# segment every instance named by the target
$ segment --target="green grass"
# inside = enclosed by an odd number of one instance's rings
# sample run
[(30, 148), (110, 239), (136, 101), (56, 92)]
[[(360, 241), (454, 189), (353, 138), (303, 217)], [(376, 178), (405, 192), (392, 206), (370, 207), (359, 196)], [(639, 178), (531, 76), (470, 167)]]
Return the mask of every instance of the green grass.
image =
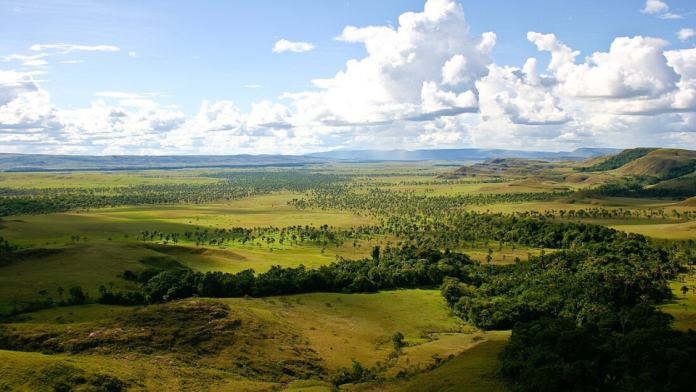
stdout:
[(95, 304), (85, 304), (87, 305), (62, 307), (47, 309), (20, 316), (21, 323), (28, 324), (70, 324), (93, 323), (97, 321), (110, 319), (131, 311), (132, 307), (118, 306)]
[(425, 365), (433, 362), (432, 354), (437, 354), (441, 357), (458, 353), (471, 346), (477, 332), (450, 314), (438, 290), (388, 290), (371, 294), (346, 294), (320, 293), (258, 299), (229, 299), (223, 300), (234, 308), (249, 308), (261, 315), (273, 315), (282, 319), (298, 329), (329, 368), (350, 367), (354, 358), (367, 366), (386, 361), (393, 348), (390, 338), (395, 332), (401, 332), (411, 346), (404, 350), (404, 355), (392, 373), (406, 367), (406, 358), (414, 366), (418, 363)]
[(240, 392), (265, 391), (276, 389), (280, 385), (276, 383), (254, 381), (231, 375), (217, 369), (202, 369), (198, 367), (174, 366), (167, 363), (166, 359), (155, 359), (132, 356), (103, 357), (97, 356), (46, 355), (38, 353), (19, 352), (0, 350), (0, 389), (15, 391), (53, 391), (60, 387), (73, 391), (152, 391), (193, 390), (227, 391)]
[(380, 383), (351, 385), (343, 386), (341, 390), (357, 392), (458, 392), (462, 391), (469, 392), (505, 392), (510, 390), (500, 375), (500, 364), (497, 357), (505, 345), (505, 341), (486, 341), (463, 352), (434, 370), (419, 374), (407, 381), (393, 380)]
[(152, 170), (154, 171), (80, 172), (25, 173), (0, 173), (0, 186), (14, 188), (78, 188), (113, 187), (137, 185), (192, 183), (208, 183), (220, 181), (218, 179), (198, 176), (203, 170)]
[[(196, 363), (161, 352), (154, 354), (116, 352), (107, 345), (108, 355), (94, 352), (65, 355), (0, 351), (0, 390), (46, 390), (62, 379), (73, 383), (76, 390), (88, 390), (89, 384), (74, 384), (81, 378), (112, 376), (129, 385), (130, 390), (202, 390), (225, 391), (280, 390), (316, 392), (335, 391), (329, 383), (313, 380), (291, 382), (292, 377), (279, 376), (279, 363), (295, 359), (301, 350), (312, 350), (327, 372), (352, 364), (353, 358), (367, 367), (390, 362), (386, 383), (342, 386), (341, 390), (370, 391), (507, 391), (504, 383), (498, 377), (499, 365), (497, 357), (509, 335), (509, 331), (481, 333), (451, 315), (437, 289), (401, 289), (368, 294), (320, 293), (252, 299), (223, 299), (245, 326), (232, 343), (226, 341), (219, 354), (194, 358)], [(198, 271), (236, 272), (250, 268), (262, 273), (273, 265), (314, 268), (334, 261), (336, 255), (347, 258), (367, 257), (372, 247), (396, 239), (384, 236), (362, 241), (360, 249), (352, 249), (352, 240), (339, 248), (329, 246), (323, 254), (318, 244), (288, 245), (247, 244), (227, 243), (222, 247), (198, 246), (182, 237), (178, 246), (135, 241), (142, 229), (169, 233), (221, 228), (308, 225), (346, 228), (378, 223), (371, 219), (337, 211), (299, 211), (287, 203), (300, 195), (284, 192), (230, 202), (195, 205), (130, 206), (35, 216), (5, 217), (0, 226), (0, 235), (31, 250), (11, 264), (0, 268), (0, 311), (12, 309), (12, 303), (43, 298), (38, 292), (45, 289), (54, 300), (58, 300), (57, 286), (67, 289), (78, 284), (95, 298), (98, 286), (114, 282), (114, 290), (138, 289), (135, 284), (118, 277), (127, 269), (137, 272), (151, 266), (173, 269), (189, 268)], [(312, 168), (319, 172), (356, 175), (378, 174), (360, 179), (367, 188), (382, 181), (382, 188), (415, 192), (430, 196), (459, 194), (537, 192), (586, 186), (586, 182), (523, 181), (495, 184), (439, 184), (434, 176), (452, 171), (452, 167), (436, 167), (431, 163), (393, 163), (373, 164), (327, 164)], [(87, 187), (218, 181), (210, 178), (196, 177), (202, 170), (177, 171), (53, 173), (0, 173), (0, 187)], [(133, 309), (93, 304), (44, 310), (26, 315), (12, 327), (31, 333), (74, 331), (76, 340), (118, 324)], [(591, 207), (692, 211), (693, 207), (677, 207), (674, 202), (609, 198), (600, 198), (471, 207), (479, 211), (506, 212), (585, 209)], [(582, 220), (664, 239), (694, 239), (696, 222), (640, 219)], [(681, 329), (696, 328), (696, 294), (677, 291), (685, 282), (672, 282), (677, 299), (661, 308), (676, 317), (675, 326)], [(519, 247), (513, 252), (508, 244), (501, 253), (493, 243), (493, 264), (510, 263), (517, 257), (525, 260), (528, 252), (538, 254), (539, 250)], [(399, 371), (415, 372), (451, 355), (456, 356), (439, 368), (404, 381), (393, 380)], [(401, 331), (408, 345), (396, 359), (388, 360), (393, 348), (390, 336)], [(487, 248), (478, 243), (474, 249), (460, 249), (474, 259), (485, 263)], [(402, 181), (432, 181), (431, 185), (398, 185)], [(547, 172), (555, 178), (568, 173), (568, 167)], [(88, 237), (88, 241), (72, 242), (71, 236)], [(686, 283), (696, 284), (692, 277)]]
[(690, 287), (696, 285), (696, 276), (693, 275), (685, 277), (682, 281), (673, 281), (669, 284), (675, 296), (674, 300), (664, 305), (660, 306), (661, 310), (675, 317), (674, 323), (674, 327), (678, 329), (685, 330), (692, 329), (696, 330), (696, 294), (692, 288), (685, 294), (680, 290), (684, 286)]
[[(90, 242), (56, 247), (58, 253), (34, 256), (26, 260), (15, 261), (11, 264), (1, 268), (0, 281), (0, 302), (7, 303), (13, 301), (22, 302), (44, 298), (37, 293), (42, 290), (48, 291), (47, 297), (52, 297), (56, 301), (67, 298), (70, 287), (75, 286), (80, 286), (94, 298), (98, 295), (97, 290), (100, 285), (108, 286), (109, 282), (113, 282), (116, 290), (131, 289), (138, 288), (132, 283), (118, 277), (127, 269), (137, 272), (144, 270), (146, 266), (139, 262), (144, 253), (142, 248), (135, 246), (122, 246), (106, 242), (102, 243), (88, 243)], [(65, 291), (61, 298), (56, 290), (60, 285)]]
[[(294, 363), (297, 353), (303, 358), (310, 358), (300, 350), (310, 349), (328, 373), (340, 367), (351, 365), (354, 359), (369, 367), (379, 362), (386, 363), (393, 348), (390, 338), (397, 331), (405, 335), (408, 345), (383, 376), (392, 379), (398, 372), (427, 367), (436, 359), (467, 352), (481, 342), (507, 340), (509, 332), (490, 332), (484, 334), (468, 327), (450, 315), (438, 290), (388, 290), (371, 294), (331, 294), (321, 293), (258, 299), (226, 299), (220, 301), (230, 306), (230, 318), (241, 321), (233, 335), (208, 335), (203, 329), (211, 325), (203, 315), (216, 314), (217, 310), (207, 311), (206, 300), (194, 299), (138, 309), (96, 305), (76, 306), (47, 310), (28, 314), (22, 324), (11, 325), (18, 341), (40, 341), (43, 334), (53, 336), (51, 347), (85, 347), (69, 356), (14, 353), (1, 369), (13, 374), (11, 388), (21, 390), (23, 358), (49, 362), (58, 366), (71, 365), (70, 373), (116, 374), (121, 381), (147, 385), (144, 390), (163, 390), (167, 382), (199, 385), (208, 382), (222, 390), (263, 390), (272, 386), (273, 377), (280, 377), (276, 363)], [(304, 381), (288, 384), (289, 390), (325, 392), (334, 390), (328, 383)], [(187, 342), (199, 334), (206, 339), (194, 347), (218, 347), (220, 352), (191, 357)], [(167, 352), (159, 352), (168, 335), (177, 336)], [(142, 378), (148, 372), (157, 372), (157, 381), (145, 383)], [(248, 370), (240, 370), (235, 366), (249, 360)], [(91, 348), (93, 339), (103, 339), (95, 348)], [(265, 380), (259, 384), (248, 384), (253, 380)], [(134, 344), (139, 348), (134, 352), (129, 347)], [(147, 345), (152, 345), (154, 351), (147, 351)], [(199, 370), (193, 374), (193, 363)], [(151, 339), (142, 334), (153, 334)], [(188, 321), (180, 323), (182, 317)]]
[(144, 230), (157, 230), (161, 232), (183, 232), (187, 230), (241, 227), (283, 227), (295, 225), (319, 225), (328, 224), (335, 227), (347, 228), (373, 223), (370, 219), (336, 211), (301, 211), (287, 205), (288, 201), (297, 196), (290, 194), (278, 194), (233, 201), (222, 204), (140, 206), (93, 209), (88, 212), (75, 212), (30, 216), (4, 217), (0, 235), (22, 245), (33, 245), (57, 242), (69, 242), (73, 235), (86, 236), (90, 239), (106, 239), (121, 240), (127, 233), (130, 237), (134, 237)]
[(502, 341), (489, 341), (481, 344), (461, 354), (434, 371), (416, 377), (399, 390), (403, 392), (456, 392), (460, 391), (475, 392), (497, 392), (509, 390), (499, 375), (500, 365), (497, 356), (506, 343)]

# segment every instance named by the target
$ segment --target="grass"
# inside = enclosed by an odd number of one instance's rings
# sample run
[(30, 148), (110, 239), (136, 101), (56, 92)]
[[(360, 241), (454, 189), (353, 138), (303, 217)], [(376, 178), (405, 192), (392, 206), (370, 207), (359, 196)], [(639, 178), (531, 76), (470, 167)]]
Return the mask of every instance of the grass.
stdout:
[[(147, 267), (137, 261), (144, 257), (142, 248), (135, 246), (121, 246), (117, 244), (88, 242), (55, 247), (56, 253), (49, 253), (34, 255), (26, 260), (20, 260), (3, 267), (0, 277), (0, 302), (17, 301), (21, 302), (43, 298), (38, 292), (44, 290), (48, 292), (47, 297), (52, 297), (56, 301), (67, 298), (69, 289), (73, 286), (80, 286), (95, 299), (97, 295), (97, 290), (100, 285), (108, 286), (109, 282), (113, 282), (116, 290), (129, 289), (137, 289), (133, 284), (118, 277), (127, 269), (138, 272), (143, 270)], [(61, 297), (56, 290), (60, 285), (65, 291)]]
[(199, 170), (151, 170), (153, 171), (79, 172), (28, 173), (0, 173), (0, 186), (14, 188), (77, 188), (114, 187), (134, 185), (171, 184), (184, 183), (208, 183), (220, 181), (218, 179), (197, 176), (203, 171)]
[(87, 304), (79, 306), (60, 307), (51, 309), (46, 309), (21, 316), (21, 323), (30, 324), (72, 324), (93, 323), (102, 320), (108, 320), (131, 311), (131, 307), (105, 305), (97, 304)]
[[(16, 342), (42, 341), (42, 336), (51, 336), (49, 350), (61, 351), (66, 346), (73, 352), (69, 357), (62, 354), (47, 355), (15, 352), (0, 366), (0, 370), (12, 375), (5, 383), (13, 390), (30, 390), (36, 386), (24, 386), (25, 368), (42, 369), (46, 366), (60, 366), (74, 384), (76, 375), (112, 374), (135, 390), (166, 390), (165, 384), (178, 385), (177, 389), (189, 389), (197, 385), (212, 390), (265, 390), (285, 379), (277, 366), (295, 366), (306, 370), (306, 362), (314, 356), (328, 373), (340, 367), (351, 365), (353, 358), (369, 368), (378, 362), (387, 363), (393, 347), (390, 337), (397, 331), (403, 334), (408, 345), (383, 376), (392, 378), (400, 371), (424, 368), (440, 358), (467, 352), (481, 342), (507, 340), (508, 332), (492, 332), (481, 334), (450, 315), (438, 290), (389, 290), (371, 294), (331, 294), (321, 293), (257, 299), (229, 299), (214, 301), (195, 299), (144, 308), (127, 308), (97, 305), (75, 306), (31, 313), (22, 324), (11, 324)], [(317, 392), (333, 391), (333, 387), (324, 382), (304, 381), (286, 385), (289, 390)], [(220, 317), (239, 320), (232, 335), (208, 334), (206, 328), (214, 328)], [(230, 305), (229, 316), (223, 316), (217, 303)], [(151, 371), (158, 377), (147, 381), (143, 378)], [(172, 336), (167, 351), (160, 350)], [(36, 365), (27, 366), (26, 361), (36, 361)]]
[[(692, 275), (684, 277), (682, 281), (673, 281), (669, 283), (675, 296), (674, 300), (659, 307), (661, 310), (675, 317), (674, 323), (674, 327), (681, 330), (696, 329), (696, 291), (690, 287), (696, 286), (696, 276)], [(691, 289), (685, 294), (680, 290), (684, 285)]]
[(500, 367), (497, 356), (505, 345), (505, 341), (488, 341), (474, 347), (456, 357), (439, 368), (416, 377), (399, 390), (403, 392), (456, 392), (460, 391), (475, 392), (491, 392), (508, 391), (507, 387), (498, 374)]
[(462, 391), (471, 392), (505, 392), (510, 390), (500, 375), (500, 364), (497, 358), (506, 342), (490, 340), (474, 346), (455, 357), (434, 370), (420, 374), (407, 381), (396, 380), (373, 384), (346, 385), (341, 390), (357, 392), (458, 392)]
[(437, 354), (443, 358), (451, 354), (457, 354), (470, 346), (476, 336), (476, 331), (464, 325), (462, 321), (450, 315), (438, 290), (389, 290), (371, 294), (347, 294), (319, 293), (260, 299), (224, 299), (233, 308), (249, 308), (261, 315), (274, 315), (296, 327), (312, 348), (325, 362), (328, 368), (350, 367), (354, 358), (369, 368), (379, 362), (384, 363), (394, 348), (390, 338), (394, 333), (401, 332), (410, 346), (404, 350), (404, 355), (398, 362), (397, 367), (391, 374), (407, 367), (407, 358), (411, 366), (431, 364), (434, 360), (431, 355)]
[(171, 366), (166, 361), (124, 356), (112, 357), (88, 356), (48, 355), (43, 354), (0, 350), (0, 389), (16, 391), (51, 391), (58, 390), (85, 391), (156, 391), (191, 390), (227, 391), (240, 392), (267, 391), (278, 387), (279, 383), (262, 382), (235, 377), (215, 369), (203, 369), (199, 367)]
[[(304, 366), (300, 358), (311, 357), (328, 373), (341, 367), (351, 367), (353, 358), (366, 366), (389, 364), (383, 375), (390, 380), (381, 384), (345, 385), (340, 390), (374, 391), (506, 391), (506, 386), (498, 377), (498, 355), (510, 332), (479, 332), (451, 315), (437, 289), (401, 289), (365, 294), (318, 293), (278, 297), (221, 300), (244, 326), (229, 340), (215, 340), (220, 352), (202, 355), (171, 352), (120, 351), (113, 342), (101, 342), (102, 352), (88, 351), (71, 355), (0, 351), (0, 390), (49, 390), (60, 382), (69, 382), (76, 391), (99, 388), (93, 384), (112, 377), (134, 391), (197, 390), (228, 391), (277, 390), (316, 392), (336, 391), (332, 384), (315, 380), (292, 381), (298, 376), (283, 373), (283, 365)], [(35, 216), (5, 217), (0, 224), (0, 235), (30, 250), (0, 270), (0, 311), (11, 309), (13, 303), (43, 298), (38, 291), (45, 290), (58, 301), (57, 286), (67, 289), (78, 284), (95, 298), (98, 286), (114, 282), (114, 290), (138, 289), (134, 284), (119, 277), (126, 268), (138, 273), (149, 266), (235, 273), (250, 268), (262, 273), (273, 265), (314, 268), (334, 261), (336, 255), (348, 258), (367, 257), (372, 247), (395, 238), (381, 237), (361, 242), (361, 249), (352, 249), (352, 240), (339, 248), (329, 246), (323, 254), (318, 244), (275, 245), (273, 252), (265, 245), (226, 243), (222, 248), (196, 245), (182, 238), (177, 246), (135, 240), (143, 229), (169, 233), (221, 228), (308, 225), (346, 228), (378, 223), (368, 218), (337, 211), (298, 211), (287, 203), (299, 195), (283, 192), (259, 197), (220, 203), (121, 207)], [(390, 162), (377, 164), (326, 164), (312, 169), (328, 173), (377, 176), (362, 178), (364, 186), (416, 192), (430, 196), (470, 193), (538, 192), (585, 186), (581, 183), (528, 181), (494, 184), (446, 184), (433, 179), (436, 175), (452, 171), (452, 167), (436, 167), (431, 163)], [(139, 334), (123, 321), (133, 313), (161, 309), (153, 306), (145, 310), (92, 304), (44, 310), (27, 315), (11, 327), (35, 337), (48, 332), (76, 340), (89, 339), (89, 333), (121, 328), (125, 344)], [(89, 187), (218, 181), (197, 176), (202, 170), (172, 171), (53, 173), (0, 173), (0, 187)], [(479, 211), (506, 212), (585, 209), (593, 207), (692, 211), (693, 207), (681, 207), (666, 201), (603, 198), (472, 207)], [(640, 219), (583, 220), (662, 239), (693, 239), (696, 222)], [(672, 282), (677, 299), (661, 308), (675, 317), (675, 328), (696, 328), (696, 294), (679, 292), (680, 286), (696, 284), (692, 276), (685, 282)], [(513, 252), (507, 243), (501, 253), (493, 242), (492, 264), (506, 264), (540, 250), (518, 247)], [(455, 357), (438, 368), (402, 382), (393, 378), (401, 371), (414, 373), (451, 354)], [(163, 317), (153, 340), (174, 334), (175, 326), (165, 324), (177, 317)], [(407, 344), (396, 358), (389, 359), (394, 350), (390, 337), (401, 331)], [(460, 249), (484, 264), (488, 248), (478, 244), (474, 249)], [(399, 182), (430, 182), (423, 185), (404, 185)], [(186, 312), (189, 322), (202, 318)], [(74, 236), (87, 237), (87, 241), (72, 242)], [(177, 337), (195, 332), (178, 330)], [(223, 339), (215, 333), (212, 339)]]
[(56, 242), (70, 242), (70, 238), (74, 235), (86, 236), (90, 239), (105, 239), (122, 240), (127, 233), (130, 237), (134, 237), (144, 230), (157, 230), (161, 232), (177, 232), (182, 233), (187, 230), (241, 227), (247, 228), (272, 226), (279, 227), (298, 225), (319, 225), (328, 224), (335, 227), (345, 228), (374, 223), (372, 220), (347, 213), (332, 211), (300, 211), (286, 203), (296, 196), (289, 193), (271, 195), (232, 201), (222, 204), (178, 205), (139, 206), (93, 209), (88, 212), (74, 212), (31, 216), (3, 217), (0, 235), (16, 243), (23, 245), (37, 245)]

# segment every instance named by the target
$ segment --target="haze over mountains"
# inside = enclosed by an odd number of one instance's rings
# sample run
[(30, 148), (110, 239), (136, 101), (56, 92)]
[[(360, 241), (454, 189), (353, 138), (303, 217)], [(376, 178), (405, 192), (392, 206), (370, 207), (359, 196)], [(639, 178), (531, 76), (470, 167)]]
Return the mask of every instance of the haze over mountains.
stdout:
[(605, 148), (580, 148), (570, 152), (529, 151), (496, 149), (466, 148), (468, 149), (426, 149), (410, 151), (397, 149), (393, 150), (338, 150), (308, 154), (308, 156), (324, 158), (374, 161), (385, 160), (408, 161), (441, 160), (466, 161), (481, 161), (493, 158), (516, 158), (539, 159), (545, 158), (558, 159), (568, 158), (573, 159), (583, 159), (601, 155), (618, 154), (623, 149)]
[(581, 148), (569, 152), (530, 151), (468, 148), (463, 149), (397, 150), (340, 150), (309, 154), (304, 156), (292, 155), (206, 155), (180, 156), (135, 156), (131, 155), (97, 156), (26, 154), (0, 154), (0, 171), (10, 172), (76, 170), (119, 170), (205, 168), (281, 166), (285, 167), (300, 166), (325, 162), (329, 160), (346, 160), (359, 162), (380, 161), (418, 161), (437, 160), (462, 162), (469, 161), (482, 161), (492, 158), (518, 158), (560, 160), (565, 159), (580, 160), (596, 156), (620, 153), (622, 149), (600, 148)]

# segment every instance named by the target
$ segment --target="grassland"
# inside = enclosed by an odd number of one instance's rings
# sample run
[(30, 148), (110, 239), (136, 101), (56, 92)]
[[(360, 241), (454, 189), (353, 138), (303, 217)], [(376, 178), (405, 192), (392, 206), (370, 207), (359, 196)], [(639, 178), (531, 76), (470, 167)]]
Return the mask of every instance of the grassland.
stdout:
[[(261, 298), (233, 298), (220, 301), (231, 308), (232, 317), (242, 321), (237, 341), (220, 341), (226, 348), (214, 354), (194, 355), (190, 361), (163, 351), (148, 353), (119, 351), (105, 343), (105, 352), (87, 351), (72, 354), (13, 351), (0, 351), (0, 390), (50, 390), (61, 382), (78, 390), (98, 390), (104, 382), (122, 383), (123, 390), (143, 391), (196, 390), (239, 391), (278, 390), (317, 392), (336, 391), (325, 376), (342, 367), (350, 367), (354, 359), (366, 367), (380, 366), (382, 382), (341, 386), (341, 390), (368, 391), (507, 391), (499, 376), (497, 356), (509, 335), (509, 331), (483, 333), (450, 314), (437, 288), (389, 290), (366, 294), (318, 293)], [(218, 247), (183, 238), (177, 245), (137, 238), (144, 229), (168, 233), (238, 227), (247, 228), (327, 225), (342, 229), (381, 224), (379, 219), (338, 209), (299, 210), (291, 205), (292, 199), (305, 196), (285, 190), (264, 196), (203, 204), (148, 205), (76, 210), (62, 213), (3, 217), (0, 221), (0, 236), (24, 248), (0, 269), (0, 311), (6, 311), (23, 302), (50, 297), (59, 301), (58, 287), (80, 286), (95, 299), (99, 286), (113, 283), (112, 290), (138, 290), (137, 283), (123, 279), (125, 269), (138, 273), (149, 267), (178, 268), (235, 273), (250, 268), (262, 273), (273, 266), (316, 268), (342, 258), (369, 257), (373, 246), (403, 240), (387, 234), (361, 238), (357, 248), (349, 240), (342, 245), (325, 247), (313, 242), (276, 244), (227, 242)], [(355, 193), (377, 188), (397, 192), (409, 192), (428, 197), (467, 194), (528, 193), (577, 190), (621, 175), (617, 170), (599, 174), (575, 173), (569, 165), (549, 165), (534, 179), (520, 169), (503, 182), (485, 182), (486, 176), (449, 180), (436, 178), (453, 170), (433, 163), (329, 164), (313, 166), (311, 172), (346, 174), (362, 186)], [(153, 184), (209, 183), (219, 179), (199, 176), (210, 169), (107, 172), (0, 173), (0, 188), (90, 188)], [(70, 331), (84, 332), (84, 338), (107, 327), (129, 330), (123, 320), (141, 309), (93, 304), (62, 307), (21, 315), (11, 327), (34, 337), (51, 332), (60, 338)], [(590, 208), (693, 211), (694, 207), (680, 206), (675, 201), (600, 197), (585, 197), (543, 201), (466, 207), (481, 212), (577, 211)], [(664, 240), (686, 240), (695, 238), (696, 220), (632, 218), (624, 219), (572, 219), (576, 221), (595, 223)], [(661, 308), (676, 317), (675, 326), (681, 329), (696, 328), (696, 293), (681, 294), (680, 287), (696, 285), (693, 276), (671, 284), (678, 298)], [(470, 243), (458, 250), (485, 264), (489, 248), (493, 249), (491, 264), (505, 264), (539, 253), (540, 249), (519, 245), (513, 250), (508, 243), (499, 251), (497, 244)], [(297, 362), (305, 354), (324, 374), (311, 380), (296, 380), (311, 373), (311, 366)], [(397, 331), (404, 335), (406, 345), (396, 356), (391, 338)], [(428, 366), (451, 357), (435, 370), (425, 371)], [(398, 373), (413, 375), (409, 380), (395, 379)], [(297, 365), (285, 374), (281, 363)]]
[[(257, 299), (229, 299), (222, 301), (231, 308), (230, 317), (239, 321), (238, 337), (228, 341), (214, 336), (211, 344), (228, 347), (210, 354), (198, 354), (199, 373), (194, 376), (190, 363), (179, 354), (166, 355), (164, 361), (158, 351), (129, 355), (126, 342), (151, 329), (161, 338), (186, 334), (172, 329), (176, 325), (176, 317), (188, 317), (195, 323), (196, 317), (191, 314), (191, 306), (200, 307), (194, 300), (171, 305), (162, 323), (147, 324), (159, 311), (156, 306), (147, 311), (120, 307), (88, 305), (46, 310), (26, 315), (23, 323), (14, 325), (18, 340), (23, 341), (30, 335), (34, 341), (47, 332), (56, 341), (76, 347), (90, 347), (95, 343), (87, 343), (103, 336), (98, 350), (78, 351), (69, 356), (19, 352), (0, 352), (4, 360), (0, 372), (7, 387), (20, 390), (40, 389), (50, 383), (75, 381), (78, 376), (88, 380), (109, 376), (128, 385), (131, 390), (167, 390), (167, 383), (173, 383), (182, 389), (204, 385), (232, 391), (261, 390), (280, 386), (285, 376), (278, 374), (275, 378), (267, 368), (278, 362), (293, 363), (293, 353), (309, 348), (321, 367), (325, 367), (329, 372), (351, 364), (355, 360), (372, 367), (379, 362), (389, 365), (381, 376), (391, 380), (399, 371), (417, 372), (434, 363), (436, 358), (444, 359), (470, 350), (483, 342), (499, 342), (507, 339), (507, 333), (491, 332), (484, 334), (468, 327), (450, 314), (437, 290), (396, 290), (370, 294), (313, 294)], [(407, 346), (396, 359), (388, 358), (393, 349), (390, 338), (396, 331), (405, 334)], [(172, 353), (188, 354), (187, 340), (179, 338)], [(230, 364), (254, 356), (247, 370), (241, 371)], [(332, 389), (325, 383), (306, 383), (307, 388)], [(257, 382), (259, 371), (269, 372), (264, 383)], [(118, 341), (107, 339), (109, 331), (119, 331)], [(177, 307), (184, 307), (181, 314), (171, 313)], [(158, 376), (151, 379), (146, 375), (155, 371)], [(42, 379), (30, 375), (47, 373)], [(290, 390), (302, 389), (299, 383)], [(186, 384), (177, 378), (186, 376)], [(494, 354), (489, 354), (489, 361), (494, 359)], [(25, 383), (28, 376), (32, 383)]]

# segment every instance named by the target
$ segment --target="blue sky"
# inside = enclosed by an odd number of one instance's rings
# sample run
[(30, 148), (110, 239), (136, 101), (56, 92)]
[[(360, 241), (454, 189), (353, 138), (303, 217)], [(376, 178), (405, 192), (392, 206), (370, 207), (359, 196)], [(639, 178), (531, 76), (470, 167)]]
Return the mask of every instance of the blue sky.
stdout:
[[(463, 1), (437, 0), (403, 1), (51, 1), (0, 1), (0, 152), (103, 154), (301, 153), (339, 148), (436, 148), (489, 147), (564, 150), (585, 146), (630, 147), (641, 145), (696, 147), (696, 81), (692, 64), (696, 61), (696, 5), (691, 1)], [(560, 60), (553, 66), (552, 55)]]

